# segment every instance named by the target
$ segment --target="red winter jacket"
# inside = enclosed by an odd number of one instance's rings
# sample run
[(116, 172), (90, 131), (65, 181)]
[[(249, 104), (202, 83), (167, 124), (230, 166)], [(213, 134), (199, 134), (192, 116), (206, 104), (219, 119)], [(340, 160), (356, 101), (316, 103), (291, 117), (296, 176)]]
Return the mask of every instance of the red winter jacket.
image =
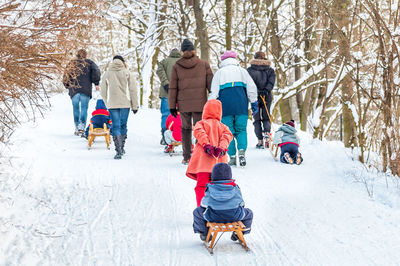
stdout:
[(172, 131), (173, 132), (172, 134), (175, 140), (180, 142), (182, 141), (181, 132), (181, 121), (179, 113), (176, 118), (171, 115), (169, 115), (166, 121), (166, 125), (167, 129)]

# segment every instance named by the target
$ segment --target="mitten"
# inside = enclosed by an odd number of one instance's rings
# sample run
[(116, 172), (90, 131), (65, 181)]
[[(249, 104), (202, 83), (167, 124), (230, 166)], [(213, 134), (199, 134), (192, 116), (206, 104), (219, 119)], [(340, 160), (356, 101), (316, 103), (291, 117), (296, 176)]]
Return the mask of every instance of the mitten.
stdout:
[(222, 157), (226, 154), (226, 150), (220, 147), (214, 147), (214, 153), (213, 153), (215, 157), (221, 158)]
[(213, 146), (209, 144), (205, 144), (203, 147), (205, 153), (211, 156), (213, 156), (214, 151), (214, 147)]
[(169, 84), (167, 84), (163, 86), (166, 92), (168, 92), (169, 88)]
[(255, 102), (251, 103), (251, 109), (254, 116), (258, 111), (258, 104), (256, 100)]
[(139, 110), (132, 110), (132, 111), (135, 115), (138, 111)]

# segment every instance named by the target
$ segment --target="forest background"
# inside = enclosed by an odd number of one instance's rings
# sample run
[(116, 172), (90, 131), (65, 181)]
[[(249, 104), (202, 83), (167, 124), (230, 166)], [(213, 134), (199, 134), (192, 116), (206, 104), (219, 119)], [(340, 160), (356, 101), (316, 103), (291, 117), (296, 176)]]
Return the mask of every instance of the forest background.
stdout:
[(179, 48), (183, 39), (188, 38), (194, 41), (198, 56), (209, 61), (214, 71), (218, 69), (221, 53), (226, 50), (235, 50), (243, 67), (247, 67), (255, 52), (260, 50), (265, 52), (277, 74), (272, 111), (274, 122), (279, 123), (294, 118), (302, 130), (307, 131), (316, 138), (341, 141), (365, 166), (400, 176), (400, 84), (399, 53), (400, 35), (399, 16), (400, 0), (252, 0), (248, 1), (230, 0), (145, 0), (45, 0), (0, 0), (0, 142), (6, 143), (18, 123), (34, 119), (49, 107), (48, 95), (63, 90), (61, 78), (68, 61), (74, 57), (77, 49), (87, 48), (91, 59), (98, 63), (103, 74), (114, 55), (119, 54), (125, 57), (131, 71), (135, 73), (139, 90), (140, 105), (150, 108), (159, 108), (158, 92), (160, 85), (155, 73), (158, 62), (168, 55), (172, 48)]

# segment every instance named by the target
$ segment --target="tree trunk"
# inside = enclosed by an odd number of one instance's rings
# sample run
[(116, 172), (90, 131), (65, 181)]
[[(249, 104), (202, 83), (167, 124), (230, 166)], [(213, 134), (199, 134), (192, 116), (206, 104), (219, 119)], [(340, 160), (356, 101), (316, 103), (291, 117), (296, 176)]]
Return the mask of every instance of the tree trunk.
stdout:
[(196, 23), (196, 34), (200, 43), (200, 48), (201, 54), (200, 58), (204, 60), (209, 61), (209, 49), (210, 51), (208, 34), (207, 30), (206, 23), (204, 20), (203, 11), (200, 4), (200, 0), (193, 0), (193, 7)]
[(232, 48), (232, 38), (231, 34), (232, 22), (232, 1), (234, 0), (225, 0), (226, 9), (225, 18), (225, 30), (226, 46), (226, 50), (231, 50)]
[[(350, 50), (350, 41), (344, 29), (349, 27), (349, 23), (350, 13), (349, 6), (351, 5), (351, 1), (347, 0), (340, 0), (334, 1), (333, 8), (333, 16), (335, 20), (337, 26), (335, 35), (339, 45), (339, 54), (340, 60), (345, 60), (345, 65), (350, 64), (351, 59)], [(350, 106), (354, 105), (354, 95), (353, 84), (350, 72), (343, 79), (341, 85), (342, 90), (343, 118), (343, 139), (345, 147), (351, 147), (356, 145), (356, 127), (353, 115)]]
[[(296, 44), (296, 50), (297, 50), (294, 58), (295, 68), (295, 81), (300, 80), (301, 76), (300, 57), (298, 55), (298, 51), (300, 51), (301, 45), (301, 41), (300, 36), (301, 38), (300, 15), (300, 0), (295, 0), (295, 29), (294, 36)], [(302, 92), (298, 91), (302, 88), (298, 88), (296, 94), (296, 101), (299, 113), (299, 117), (301, 121), (303, 102), (303, 97)]]

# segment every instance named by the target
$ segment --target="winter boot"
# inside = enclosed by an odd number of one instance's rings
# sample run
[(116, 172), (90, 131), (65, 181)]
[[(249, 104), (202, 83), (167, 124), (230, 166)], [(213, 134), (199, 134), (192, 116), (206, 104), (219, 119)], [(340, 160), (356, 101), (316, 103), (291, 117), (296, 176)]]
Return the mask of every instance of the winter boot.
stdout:
[(230, 161), (227, 163), (231, 166), (236, 166), (236, 156), (234, 155), (232, 156), (230, 156)]
[(168, 129), (164, 128), (161, 130), (161, 133), (162, 137), (161, 135), (160, 145), (164, 145), (163, 146), (167, 145), (167, 144), (164, 137), (164, 132)]
[(115, 147), (116, 155), (115, 154), (114, 159), (121, 159), (122, 157), (122, 136), (120, 135), (116, 135), (118, 136), (113, 136), (114, 143)]
[(238, 151), (239, 155), (238, 157), (239, 159), (239, 165), (243, 167), (243, 166), (247, 166), (246, 165), (245, 150), (242, 149)]
[(258, 149), (264, 149), (264, 145), (263, 140), (258, 140), (258, 144), (257, 142), (256, 147)]
[(164, 153), (169, 153), (173, 152), (173, 145), (166, 145), (164, 149)]
[(124, 148), (127, 137), (127, 135), (121, 135), (122, 140), (121, 151), (121, 155), (124, 155), (125, 153), (125, 152)]
[(231, 240), (234, 241), (240, 240), (239, 239), (236, 233), (234, 231), (231, 236)]
[(206, 241), (207, 235), (203, 234), (200, 234), (200, 237), (201, 241)]
[(301, 153), (298, 153), (296, 157), (296, 164), (299, 165), (302, 163), (303, 159), (301, 155)]
[(262, 135), (264, 135), (265, 147), (267, 150), (269, 147), (270, 136), (269, 132), (266, 132)]
[(293, 164), (293, 160), (288, 152), (285, 152), (284, 155), (284, 160), (287, 162), (285, 163), (292, 164)]
[(183, 159), (182, 162), (183, 165), (188, 165), (190, 159), (187, 160)]

